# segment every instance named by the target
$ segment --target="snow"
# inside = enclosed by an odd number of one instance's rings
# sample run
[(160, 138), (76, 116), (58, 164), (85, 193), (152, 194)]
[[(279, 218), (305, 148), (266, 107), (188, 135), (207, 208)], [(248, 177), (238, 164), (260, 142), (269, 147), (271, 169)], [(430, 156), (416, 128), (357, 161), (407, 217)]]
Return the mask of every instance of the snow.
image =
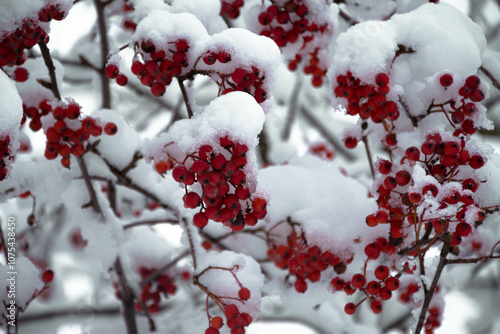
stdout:
[(14, 1), (2, 1), (2, 9), (0, 12), (0, 37), (6, 33), (14, 31), (16, 28), (20, 27), (24, 19), (30, 19), (38, 21), (38, 12), (47, 5), (57, 4), (60, 5), (61, 9), (67, 13), (71, 7), (73, 2), (72, 0), (18, 0)]
[(238, 293), (240, 286), (234, 277), (228, 270), (214, 269), (210, 269), (201, 274), (206, 268), (213, 267), (219, 267), (231, 269), (234, 268), (233, 271), (242, 286), (250, 290), (251, 295), (249, 300), (241, 302), (230, 299), (222, 300), (228, 304), (234, 304), (239, 307), (240, 312), (245, 312), (251, 315), (255, 319), (259, 316), (261, 293), (261, 289), (264, 282), (264, 277), (261, 271), (260, 265), (251, 257), (229, 251), (224, 251), (220, 253), (210, 252), (200, 258), (201, 260), (198, 265), (198, 270), (194, 273), (199, 275), (199, 282), (209, 289), (209, 291), (217, 296), (238, 298)]
[(170, 11), (174, 13), (179, 13), (186, 12), (194, 14), (203, 24), (207, 30), (209, 34), (212, 34), (220, 32), (227, 28), (227, 26), (219, 14), (221, 6), (220, 0), (175, 0), (172, 4)]
[(4, 136), (8, 135), (10, 139), (10, 149), (11, 155), (14, 155), (19, 146), (19, 128), (23, 114), (22, 102), (14, 84), (8, 76), (2, 71), (0, 71), (0, 99), (2, 102), (2, 110), (0, 114), (0, 139), (5, 139)]
[[(15, 263), (15, 270), (10, 270), (7, 265), (0, 265), (0, 276), (6, 284), (0, 291), (0, 300), (7, 305), (10, 305), (10, 301), (11, 299), (8, 294), (9, 289), (7, 283), (9, 283), (8, 279), (15, 275), (15, 285), (14, 292), (15, 294), (16, 308), (26, 308), (27, 304), (33, 296), (35, 294), (42, 289), (44, 285), (40, 278), (41, 273), (29, 259), (18, 254)], [(3, 308), (2, 313), (6, 311)], [(10, 273), (15, 271), (15, 274)]]
[(286, 166), (273, 166), (261, 170), (259, 174), (259, 184), (268, 189), (270, 197), (266, 222), (271, 226), (290, 217), (292, 221), (300, 223), (308, 241), (308, 245), (317, 245), (324, 251), (328, 250), (338, 253), (350, 253), (353, 249), (353, 241), (358, 238), (362, 239), (364, 244), (370, 243), (379, 236), (386, 234), (385, 228), (368, 228), (365, 223), (365, 217), (376, 210), (376, 204), (373, 198), (368, 198), (368, 189), (356, 180), (344, 176), (336, 166), (324, 162), (314, 157), (309, 156), (301, 159), (292, 159)]

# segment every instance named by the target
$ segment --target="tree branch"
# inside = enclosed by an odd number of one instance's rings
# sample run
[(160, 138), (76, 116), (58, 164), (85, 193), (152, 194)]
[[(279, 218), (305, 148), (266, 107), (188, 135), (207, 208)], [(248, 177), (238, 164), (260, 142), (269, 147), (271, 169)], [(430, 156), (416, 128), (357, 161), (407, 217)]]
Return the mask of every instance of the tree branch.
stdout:
[(42, 39), (38, 42), (38, 46), (39, 45), (44, 62), (48, 70), (50, 79), (51, 80), (50, 85), (50, 89), (53, 93), (55, 98), (59, 100), (61, 100), (61, 96), (58, 88), (56, 76), (55, 71), (55, 67), (53, 61), (51, 57), (50, 52), (44, 39)]
[(498, 80), (494, 77), (492, 73), (483, 66), (481, 66), (480, 69), (492, 82), (492, 83), (496, 88), (500, 90), (500, 84), (499, 80)]
[(94, 4), (96, 9), (99, 30), (101, 49), (101, 68), (99, 72), (101, 80), (102, 102), (102, 108), (111, 108), (111, 100), (109, 80), (105, 73), (105, 69), (107, 62), (107, 57), (109, 53), (108, 39), (105, 18), (104, 10), (105, 4), (102, 3), (101, 0), (94, 0)]
[(331, 135), (321, 122), (316, 119), (305, 107), (301, 106), (300, 108), (301, 112), (304, 116), (307, 121), (316, 128), (335, 149), (335, 150), (341, 154), (349, 161), (355, 160), (354, 156), (349, 152), (345, 149), (338, 139)]
[(448, 233), (445, 238), (443, 246), (441, 250), (440, 256), (440, 260), (437, 267), (433, 280), (429, 289), (425, 296), (415, 332), (415, 334), (420, 334), (423, 327), (427, 312), (443, 270), (446, 263), (446, 258), (450, 250), (450, 246), (452, 238), (452, 234)]
[(300, 89), (302, 82), (300, 76), (296, 76), (296, 81), (292, 92), (290, 98), (288, 113), (284, 130), (282, 136), (283, 141), (289, 139), (293, 122), (296, 117), (298, 106), (298, 100)]
[(83, 178), (88, 192), (90, 197), (90, 204), (96, 213), (97, 212), (101, 217), (102, 219), (103, 215), (103, 214), (99, 204), (98, 201), (95, 190), (92, 185), (86, 165), (82, 157), (81, 156), (76, 158), (82, 173)]
[(114, 269), (117, 275), (119, 280), (120, 290), (120, 295), (123, 307), (123, 315), (128, 334), (138, 334), (135, 316), (134, 301), (134, 296), (132, 291), (128, 284), (120, 259), (117, 257), (114, 265)]
[(178, 84), (182, 93), (186, 107), (187, 111), (188, 117), (191, 118), (193, 117), (193, 113), (189, 99), (189, 98), (186, 91), (183, 80), (177, 77)]

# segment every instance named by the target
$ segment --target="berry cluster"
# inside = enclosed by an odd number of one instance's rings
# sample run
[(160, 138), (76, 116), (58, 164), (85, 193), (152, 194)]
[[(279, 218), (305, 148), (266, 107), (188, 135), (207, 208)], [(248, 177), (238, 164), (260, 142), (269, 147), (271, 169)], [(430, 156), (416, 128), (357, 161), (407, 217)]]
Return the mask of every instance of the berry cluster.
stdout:
[(54, 5), (49, 3), (39, 11), (37, 18), (25, 18), (16, 30), (5, 34), (1, 34), (0, 39), (0, 67), (7, 66), (22, 65), (25, 61), (27, 57), (25, 50), (32, 48), (35, 45), (41, 40), (47, 40), (48, 38), (46, 27), (42, 23), (51, 21), (52, 19), (61, 20), (67, 15), (56, 2)]
[(345, 265), (340, 258), (328, 251), (323, 251), (317, 246), (308, 246), (303, 233), (299, 233), (292, 229), (292, 233), (287, 237), (287, 245), (276, 245), (272, 243), (267, 253), (268, 258), (280, 269), (288, 269), (290, 273), (297, 277), (294, 286), (297, 292), (304, 293), (308, 287), (306, 280), (314, 283), (320, 280), (322, 272), (330, 266), (334, 267), (334, 270), (341, 272), (345, 269)]
[(354, 314), (358, 306), (366, 300), (369, 300), (372, 311), (376, 314), (380, 313), (383, 309), (382, 302), (391, 299), (394, 291), (398, 290), (400, 286), (399, 275), (391, 275), (389, 266), (384, 265), (380, 265), (376, 267), (373, 273), (367, 273), (366, 268), (369, 260), (378, 258), (379, 254), (383, 252), (389, 254), (394, 253), (394, 246), (390, 245), (387, 240), (383, 238), (379, 238), (375, 242), (370, 244), (365, 249), (365, 253), (367, 258), (363, 272), (352, 275), (351, 279), (347, 281), (339, 276), (333, 278), (330, 283), (330, 287), (332, 292), (342, 291), (348, 295), (352, 295), (358, 290), (367, 296), (357, 304), (351, 302), (346, 304), (344, 309), (347, 314)]
[[(387, 100), (387, 95), (390, 91), (389, 83), (391, 78), (385, 73), (380, 73), (375, 76), (375, 85), (366, 84), (362, 83), (360, 79), (354, 77), (349, 70), (345, 75), (339, 75), (336, 79), (337, 85), (334, 89), (335, 97), (347, 99), (347, 111), (351, 116), (358, 115), (362, 119), (370, 119), (375, 123), (384, 123), (386, 130), (388, 133), (385, 143), (389, 148), (397, 144), (392, 122), (399, 118), (399, 112), (397, 102)], [(344, 138), (344, 142), (347, 148), (354, 148), (357, 143), (357, 139), (353, 137)]]
[[(166, 86), (170, 85), (174, 77), (180, 76), (184, 68), (188, 67), (188, 60), (187, 53), (190, 47), (189, 42), (185, 39), (178, 39), (168, 43), (169, 47), (164, 49), (155, 44), (149, 39), (141, 41), (140, 45), (136, 45), (136, 49), (141, 49), (142, 62), (137, 53), (131, 65), (131, 72), (136, 75), (144, 86), (150, 87), (151, 93), (155, 96), (159, 97), (164, 95), (166, 91)], [(124, 85), (127, 83), (123, 74), (120, 74), (117, 64), (111, 62), (106, 68), (106, 73), (109, 78), (116, 79), (118, 84)]]
[[(457, 102), (453, 100), (441, 105), (432, 105), (429, 109), (429, 113), (436, 112), (444, 112), (450, 123), (455, 129), (454, 136), (464, 135), (473, 135), (477, 130), (477, 126), (474, 121), (479, 118), (478, 116), (482, 109), (479, 103), (485, 99), (485, 94), (481, 87), (481, 81), (479, 77), (473, 75), (468, 77), (458, 91), (460, 97)], [(439, 81), (442, 87), (447, 88), (453, 84), (453, 77), (450, 73), (446, 73), (440, 76)], [(451, 110), (446, 110), (445, 107), (448, 103)]]
[[(397, 168), (389, 161), (385, 160), (378, 161), (378, 171), (382, 176), (376, 183), (377, 191), (379, 196), (377, 200), (379, 208), (377, 212), (368, 216), (366, 222), (368, 226), (375, 226), (379, 224), (389, 223), (391, 237), (396, 240), (404, 237), (404, 227), (417, 224), (433, 230), (437, 235), (449, 231), (453, 232), (452, 246), (456, 246), (461, 243), (462, 237), (466, 237), (471, 233), (473, 224), (484, 219), (486, 213), (476, 204), (473, 194), (478, 188), (474, 170), (482, 167), (485, 163), (485, 158), (479, 154), (469, 152), (464, 140), (459, 140), (454, 137), (444, 141), (439, 133), (432, 133), (427, 135), (426, 140), (422, 145), (420, 150), (416, 147), (409, 147), (401, 163), (411, 165), (418, 163), (432, 178), (423, 184), (415, 184), (412, 179), (412, 175), (407, 169)], [(427, 208), (432, 205), (428, 203), (436, 203), (440, 206), (431, 214)], [(456, 212), (455, 216), (449, 213)], [(430, 214), (425, 214), (426, 209)]]
[(239, 17), (240, 13), (240, 9), (244, 4), (244, 0), (221, 0), (221, 6), (220, 15), (226, 15), (227, 17), (231, 19), (235, 19)]
[(10, 136), (6, 135), (7, 136), (0, 137), (0, 181), (2, 181), (7, 177), (8, 173), (8, 168), (7, 170), (8, 165), (13, 158), (10, 146), (10, 142), (11, 140)]
[[(209, 219), (216, 222), (220, 222), (236, 231), (243, 229), (245, 225), (254, 226), (258, 220), (264, 218), (267, 212), (266, 207), (267, 203), (265, 199), (258, 197), (251, 199), (252, 194), (246, 183), (246, 174), (244, 170), (247, 163), (248, 146), (244, 144), (234, 142), (226, 136), (219, 138), (220, 147), (216, 149), (209, 145), (202, 145), (197, 152), (188, 156), (183, 164), (176, 165), (171, 173), (175, 180), (185, 186), (186, 192), (183, 198), (185, 208), (201, 208), (193, 217), (193, 224), (201, 229), (206, 226)], [(200, 192), (188, 187), (193, 185), (197, 182), (201, 187)]]
[[(264, 102), (268, 96), (267, 92), (263, 88), (265, 77), (260, 69), (254, 66), (250, 68), (238, 67), (231, 73), (227, 74), (215, 73), (221, 80), (217, 80), (219, 87), (219, 95), (223, 95), (235, 91), (243, 91), (253, 96), (258, 103)], [(230, 62), (232, 58), (230, 54), (224, 51), (207, 51), (202, 57), (203, 62), (207, 65), (213, 65), (217, 62), (224, 64)]]
[(31, 106), (29, 107), (23, 104), (23, 118), (20, 124), (24, 124), (29, 118), (30, 120), (29, 126), (31, 130), (36, 132), (42, 128), (42, 124), (41, 119), (42, 117), (48, 115), (52, 111), (52, 107), (49, 100), (42, 100), (38, 106)]
[(316, 38), (326, 33), (329, 27), (327, 23), (320, 23), (314, 22), (310, 16), (310, 7), (302, 0), (289, 0), (282, 5), (272, 4), (259, 14), (258, 21), (263, 27), (259, 34), (272, 38), (281, 49), (291, 44), (302, 43), (299, 50), (295, 53), (295, 58), (289, 62), (289, 69), (295, 71), (304, 57), (308, 57), (308, 64), (304, 68), (304, 74), (312, 74), (313, 77), (312, 82), (313, 86), (320, 87), (326, 74), (327, 70), (326, 64), (321, 63), (318, 54), (323, 51), (319, 48), (315, 48), (312, 52), (308, 51), (307, 46)]
[[(97, 120), (91, 117), (80, 118), (81, 113), (79, 104), (69, 100), (68, 104), (61, 102), (53, 108), (47, 103), (50, 107), (49, 111), (56, 122), (46, 130), (47, 141), (45, 151), (45, 157), (49, 160), (56, 159), (59, 155), (62, 157), (61, 164), (65, 167), (69, 168), (70, 164), (70, 155), (77, 157), (82, 156), (86, 150), (86, 143), (90, 136), (100, 136), (103, 129)], [(114, 123), (108, 122), (104, 128), (104, 132), (108, 135), (113, 135), (117, 132), (117, 128)]]
[(335, 152), (331, 147), (331, 146), (324, 142), (317, 142), (319, 143), (312, 144), (309, 148), (309, 152), (314, 155), (324, 160), (328, 161), (332, 161), (335, 157)]
[[(177, 287), (173, 278), (166, 274), (162, 274), (155, 280), (143, 286), (141, 291), (140, 298), (143, 303), (147, 308), (147, 311), (152, 314), (156, 313), (159, 311), (162, 294), (166, 299), (169, 295), (173, 295), (177, 292)], [(145, 279), (157, 270), (154, 268), (140, 267), (139, 272), (142, 279)], [(137, 311), (141, 311), (142, 309), (141, 303), (135, 301), (135, 307)]]

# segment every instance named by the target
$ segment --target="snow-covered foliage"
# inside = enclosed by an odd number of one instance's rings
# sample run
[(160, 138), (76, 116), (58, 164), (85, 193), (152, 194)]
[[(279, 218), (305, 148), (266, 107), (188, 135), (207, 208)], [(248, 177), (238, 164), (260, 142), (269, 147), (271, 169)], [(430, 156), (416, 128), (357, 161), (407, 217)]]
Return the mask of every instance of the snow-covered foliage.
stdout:
[[(436, 332), (446, 330), (450, 296), (482, 282), (481, 264), (493, 263), (499, 256), (500, 160), (493, 141), (485, 142), (483, 134), (494, 129), (495, 117), (489, 112), (498, 100), (499, 79), (498, 52), (491, 48), (480, 24), (456, 8), (436, 1), (310, 0), (115, 0), (111, 1), (19, 0), (0, 5), (0, 270), (5, 286), (0, 293), (3, 333), (166, 333), (245, 334), (263, 319), (298, 322), (323, 333)], [(497, 326), (488, 314), (497, 302), (492, 298), (481, 298), (483, 324), (493, 331)], [(97, 13), (95, 28), (82, 32), (80, 19), (90, 11)], [(52, 38), (59, 30), (75, 32), (60, 51)], [(37, 321), (55, 313), (54, 321)]]

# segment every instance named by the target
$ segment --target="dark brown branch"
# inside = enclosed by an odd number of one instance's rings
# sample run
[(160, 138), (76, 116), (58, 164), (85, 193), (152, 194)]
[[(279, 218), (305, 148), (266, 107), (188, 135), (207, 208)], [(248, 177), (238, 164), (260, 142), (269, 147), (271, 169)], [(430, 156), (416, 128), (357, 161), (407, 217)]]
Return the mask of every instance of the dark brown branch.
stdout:
[(153, 273), (142, 280), (139, 284), (141, 287), (146, 285), (154, 281), (160, 277), (164, 272), (175, 265), (182, 259), (191, 253), (189, 251), (185, 251), (174, 258), (168, 263), (162, 267), (158, 269)]
[(323, 124), (312, 115), (305, 107), (301, 106), (300, 110), (302, 114), (309, 123), (316, 128), (325, 139), (334, 147), (336, 151), (343, 155), (348, 161), (354, 161), (355, 159), (353, 155), (345, 149), (338, 139), (331, 135), (329, 131), (325, 128)]
[(184, 226), (188, 239), (189, 246), (191, 254), (191, 256), (193, 260), (193, 265), (195, 272), (197, 269), (197, 260), (196, 251), (194, 245), (193, 236), (192, 236), (189, 224), (186, 219), (183, 218), (182, 220), (182, 224), (184, 224)]
[(450, 246), (452, 238), (452, 234), (448, 233), (445, 238), (444, 243), (441, 250), (439, 263), (436, 269), (433, 280), (429, 289), (425, 296), (424, 303), (423, 303), (419, 318), (415, 332), (415, 334), (420, 334), (423, 327), (427, 312), (443, 270), (446, 263), (446, 258), (450, 250)]
[(123, 316), (128, 334), (138, 334), (135, 316), (134, 301), (134, 297), (133, 292), (129, 286), (119, 257), (117, 257), (114, 265), (114, 269), (118, 278), (120, 289), (120, 295), (123, 307)]
[(107, 58), (109, 51), (107, 31), (105, 19), (104, 8), (105, 5), (99, 0), (94, 0), (94, 4), (96, 9), (99, 30), (101, 49), (101, 64), (100, 75), (101, 79), (102, 101), (102, 108), (111, 108), (111, 102), (110, 87), (109, 78), (105, 74), (105, 69), (107, 62)]
[(5, 258), (6, 264), (8, 264), (8, 255), (7, 250), (8, 246), (7, 245), (6, 240), (4, 237), (3, 230), (1, 226), (1, 219), (0, 222), (0, 240), (2, 247)]
[(371, 173), (373, 180), (375, 180), (375, 173), (372, 156), (368, 140), (367, 136), (363, 136), (362, 139), (363, 142), (365, 146), (365, 150), (367, 155)]
[(77, 157), (77, 161), (79, 165), (86, 187), (90, 197), (90, 204), (96, 213), (97, 212), (102, 218), (102, 211), (98, 202), (97, 196), (90, 179), (87, 167), (82, 157)]
[(297, 76), (293, 91), (292, 92), (290, 98), (289, 108), (285, 126), (282, 136), (282, 139), (286, 141), (289, 139), (293, 122), (296, 117), (297, 113), (298, 105), (298, 100), (300, 89), (302, 82), (300, 76)]
[(353, 26), (361, 22), (355, 19), (343, 9), (339, 7), (339, 13), (340, 17), (344, 19), (349, 25)]
[(446, 260), (446, 264), (469, 264), (476, 263), (492, 259), (499, 259), (500, 257), (500, 255), (493, 255), (491, 256), (486, 256), (475, 258), (468, 258), (460, 259)]
[(179, 224), (178, 220), (170, 219), (159, 219), (155, 220), (153, 219), (151, 220), (146, 220), (134, 222), (127, 224), (123, 226), (123, 229), (129, 229), (138, 226), (151, 226), (153, 225), (166, 223), (171, 224)]
[(499, 80), (498, 80), (494, 77), (492, 73), (483, 66), (481, 66), (480, 69), (492, 82), (492, 83), (496, 88), (500, 90), (500, 84)]
[(191, 118), (193, 117), (193, 113), (189, 99), (189, 98), (186, 91), (183, 80), (179, 78), (177, 78), (178, 84), (183, 96), (187, 111), (188, 117)]
[(55, 67), (49, 50), (43, 38), (38, 42), (38, 46), (39, 45), (44, 62), (48, 70), (50, 79), (51, 81), (50, 85), (51, 85), (50, 89), (53, 93), (55, 98), (59, 100), (61, 100), (61, 96), (58, 88), (56, 76), (55, 71)]

